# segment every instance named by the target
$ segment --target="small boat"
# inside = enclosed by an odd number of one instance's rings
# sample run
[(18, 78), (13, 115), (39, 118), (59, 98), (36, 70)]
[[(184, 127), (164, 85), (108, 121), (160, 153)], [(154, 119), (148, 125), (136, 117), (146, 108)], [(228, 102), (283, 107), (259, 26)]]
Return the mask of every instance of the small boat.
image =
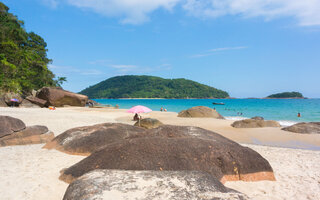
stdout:
[(211, 104), (216, 105), (225, 105), (225, 103), (221, 102), (214, 102)]

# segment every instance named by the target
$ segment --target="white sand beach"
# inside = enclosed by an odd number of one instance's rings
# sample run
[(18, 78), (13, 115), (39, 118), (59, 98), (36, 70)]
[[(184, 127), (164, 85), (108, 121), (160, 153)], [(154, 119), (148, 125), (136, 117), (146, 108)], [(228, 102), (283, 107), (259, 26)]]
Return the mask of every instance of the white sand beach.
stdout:
[[(320, 199), (320, 151), (298, 149), (303, 148), (316, 149), (320, 147), (320, 135), (300, 135), (283, 131), (278, 128), (244, 129), (239, 130), (231, 127), (232, 121), (228, 120), (207, 119), (196, 119), (176, 118), (177, 113), (163, 112), (152, 112), (143, 116), (146, 117), (154, 117), (166, 124), (185, 125), (193, 125), (212, 130), (253, 149), (259, 153), (268, 160), (272, 167), (277, 181), (242, 182), (244, 181), (231, 182), (226, 182), (226, 186), (237, 190), (246, 194), (252, 199)], [(38, 144), (34, 145), (14, 146), (0, 148), (0, 189), (1, 199), (8, 200), (32, 200), (36, 199), (58, 200), (62, 198), (68, 185), (58, 179), (61, 169), (68, 167), (84, 158), (83, 156), (73, 156), (54, 150), (41, 149), (44, 144)], [(58, 108), (54, 111), (44, 108), (0, 108), (0, 115), (6, 115), (18, 118), (22, 120), (28, 125), (46, 125), (56, 136), (71, 128), (107, 122), (119, 122), (133, 124), (131, 120), (132, 114), (126, 112), (120, 109), (110, 109), (104, 108), (100, 109), (70, 107), (66, 108)], [(266, 145), (279, 146), (277, 147), (254, 145), (254, 143)], [(282, 147), (297, 147), (295, 149)]]

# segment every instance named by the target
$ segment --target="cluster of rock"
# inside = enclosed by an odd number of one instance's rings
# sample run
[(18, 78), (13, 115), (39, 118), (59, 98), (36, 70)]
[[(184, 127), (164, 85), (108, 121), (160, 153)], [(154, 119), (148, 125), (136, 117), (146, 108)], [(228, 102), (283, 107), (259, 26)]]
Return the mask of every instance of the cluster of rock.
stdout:
[(320, 122), (311, 122), (307, 123), (305, 122), (301, 122), (303, 123), (298, 123), (281, 129), (287, 131), (288, 131), (296, 133), (307, 134), (320, 134)]
[[(23, 97), (17, 94), (9, 93), (5, 94), (0, 97), (0, 107), (12, 106), (27, 107), (47, 107), (51, 106), (60, 107), (68, 105), (71, 106), (77, 106), (84, 107), (88, 101), (88, 97), (87, 96), (70, 92), (57, 87), (55, 88), (48, 87), (44, 87), (39, 90), (34, 92), (29, 96)], [(12, 101), (12, 99), (16, 99), (18, 101)]]
[[(71, 184), (66, 193), (64, 199), (80, 199), (97, 197), (115, 192), (122, 197), (129, 194), (142, 194), (148, 199), (181, 199), (190, 199), (197, 199), (201, 196), (211, 199), (219, 198), (236, 199), (246, 199), (243, 195), (224, 187), (220, 182), (241, 180), (246, 181), (275, 180), (271, 166), (261, 155), (249, 148), (240, 145), (216, 133), (196, 127), (184, 126), (161, 125), (156, 128), (149, 129), (118, 123), (106, 123), (97, 125), (74, 128), (66, 131), (47, 143), (44, 148), (58, 150), (69, 154), (82, 155), (88, 155), (85, 159), (68, 168), (61, 171), (60, 179)], [(145, 120), (149, 123), (156, 124), (157, 120)], [(143, 189), (138, 185), (143, 181)], [(128, 184), (132, 184), (128, 190)]]
[(232, 126), (235, 128), (255, 128), (272, 127), (281, 127), (279, 123), (277, 121), (269, 120), (265, 120), (263, 119), (265, 118), (256, 116), (250, 119), (246, 119), (233, 122), (231, 125)]
[(49, 131), (47, 127), (38, 125), (25, 127), (26, 126), (22, 120), (8, 116), (0, 116), (0, 147), (16, 145), (37, 144), (41, 143), (45, 143), (53, 139), (54, 138), (54, 134), (50, 131)]
[(210, 118), (223, 119), (225, 118), (221, 115), (215, 110), (208, 107), (202, 106), (197, 106), (186, 110), (179, 112), (178, 117), (195, 118)]

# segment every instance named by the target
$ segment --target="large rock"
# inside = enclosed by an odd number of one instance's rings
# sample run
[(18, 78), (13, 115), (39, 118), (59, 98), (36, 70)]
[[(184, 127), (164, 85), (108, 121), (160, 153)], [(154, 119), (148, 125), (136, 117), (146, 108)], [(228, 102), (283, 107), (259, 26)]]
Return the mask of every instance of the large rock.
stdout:
[(4, 136), (12, 134), (13, 132), (17, 132), (22, 130), (26, 128), (26, 126), (22, 120), (8, 116), (0, 116), (0, 138), (4, 137)]
[(264, 120), (264, 118), (260, 116), (254, 116), (256, 117), (252, 117), (251, 119), (258, 120)]
[(62, 171), (60, 179), (70, 183), (75, 179), (90, 171), (97, 169), (147, 170), (166, 170), (170, 171), (193, 170), (207, 172), (220, 180), (221, 182), (239, 180), (247, 181), (270, 180), (276, 180), (269, 162), (256, 152), (249, 148), (240, 145), (220, 135), (207, 130), (195, 127), (161, 126), (159, 128), (146, 130), (146, 132), (140, 133), (107, 145), (102, 149), (93, 153), (89, 156), (78, 163)]
[(24, 99), (19, 106), (19, 107), (30, 108), (39, 108), (40, 106), (33, 103), (26, 99)]
[(197, 107), (193, 107), (187, 110), (182, 110), (184, 111), (179, 112), (178, 117), (184, 117), (201, 118), (212, 118), (223, 119), (225, 118), (221, 115), (215, 110), (208, 107), (202, 106), (195, 106)]
[(122, 140), (134, 134), (146, 131), (142, 128), (141, 128), (125, 124), (117, 123), (105, 123), (91, 126), (87, 126), (75, 128), (70, 129), (59, 135), (45, 145), (43, 148), (51, 149), (55, 149), (69, 154), (78, 155), (89, 155), (94, 152), (108, 144)]
[(298, 123), (291, 126), (286, 127), (281, 130), (283, 130), (297, 133), (308, 134), (320, 134), (320, 122), (311, 122), (307, 123), (303, 122), (304, 123)]
[[(23, 99), (19, 94), (13, 93), (7, 93), (3, 96), (5, 103), (9, 106), (17, 106), (15, 107), (19, 106), (19, 105), (23, 100)], [(19, 101), (15, 102), (12, 102), (11, 99), (16, 99)]]
[(46, 126), (41, 126), (35, 125), (37, 126), (31, 126), (27, 127), (24, 129), (10, 134), (0, 138), (0, 147), (7, 146), (17, 145), (36, 144), (45, 143), (53, 139), (54, 135), (51, 131), (50, 132)]
[(40, 107), (44, 107), (46, 105), (47, 101), (36, 97), (34, 96), (30, 96), (26, 97), (26, 100), (30, 101), (31, 103), (36, 105)]
[(8, 106), (5, 101), (4, 97), (1, 97), (0, 95), (0, 107), (7, 107)]
[(216, 199), (243, 200), (248, 199), (248, 197), (234, 190), (227, 188), (215, 178), (206, 173), (193, 171), (134, 171), (112, 170), (96, 170), (82, 176), (70, 184), (62, 200), (67, 200), (108, 199), (120, 199), (152, 200), (180, 199), (197, 200), (204, 199), (202, 200)]
[(137, 126), (142, 127), (148, 129), (156, 128), (162, 125), (163, 125), (163, 123), (156, 119), (150, 118), (146, 118), (141, 120), (140, 119), (140, 123), (139, 121), (134, 124), (134, 126)]
[(261, 120), (250, 119), (246, 119), (244, 120), (236, 121), (230, 125), (236, 128), (255, 128), (272, 127), (280, 127), (280, 125), (277, 121), (267, 120), (269, 121)]
[(60, 88), (54, 88), (44, 87), (37, 92), (37, 98), (39, 98), (47, 101), (46, 106), (52, 106), (61, 107), (66, 105), (73, 106), (79, 106), (84, 107), (88, 99), (88, 97), (84, 95), (74, 93), (64, 90)]

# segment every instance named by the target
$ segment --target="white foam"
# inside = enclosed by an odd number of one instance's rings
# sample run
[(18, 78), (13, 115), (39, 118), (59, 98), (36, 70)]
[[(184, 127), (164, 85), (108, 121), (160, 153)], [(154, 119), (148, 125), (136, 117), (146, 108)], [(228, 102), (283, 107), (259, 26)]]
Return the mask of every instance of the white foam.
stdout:
[(299, 122), (284, 120), (280, 120), (278, 121), (280, 125), (284, 127), (291, 126), (298, 123)]
[(249, 118), (238, 116), (225, 116), (223, 117), (227, 120), (233, 120), (235, 121), (247, 119)]

